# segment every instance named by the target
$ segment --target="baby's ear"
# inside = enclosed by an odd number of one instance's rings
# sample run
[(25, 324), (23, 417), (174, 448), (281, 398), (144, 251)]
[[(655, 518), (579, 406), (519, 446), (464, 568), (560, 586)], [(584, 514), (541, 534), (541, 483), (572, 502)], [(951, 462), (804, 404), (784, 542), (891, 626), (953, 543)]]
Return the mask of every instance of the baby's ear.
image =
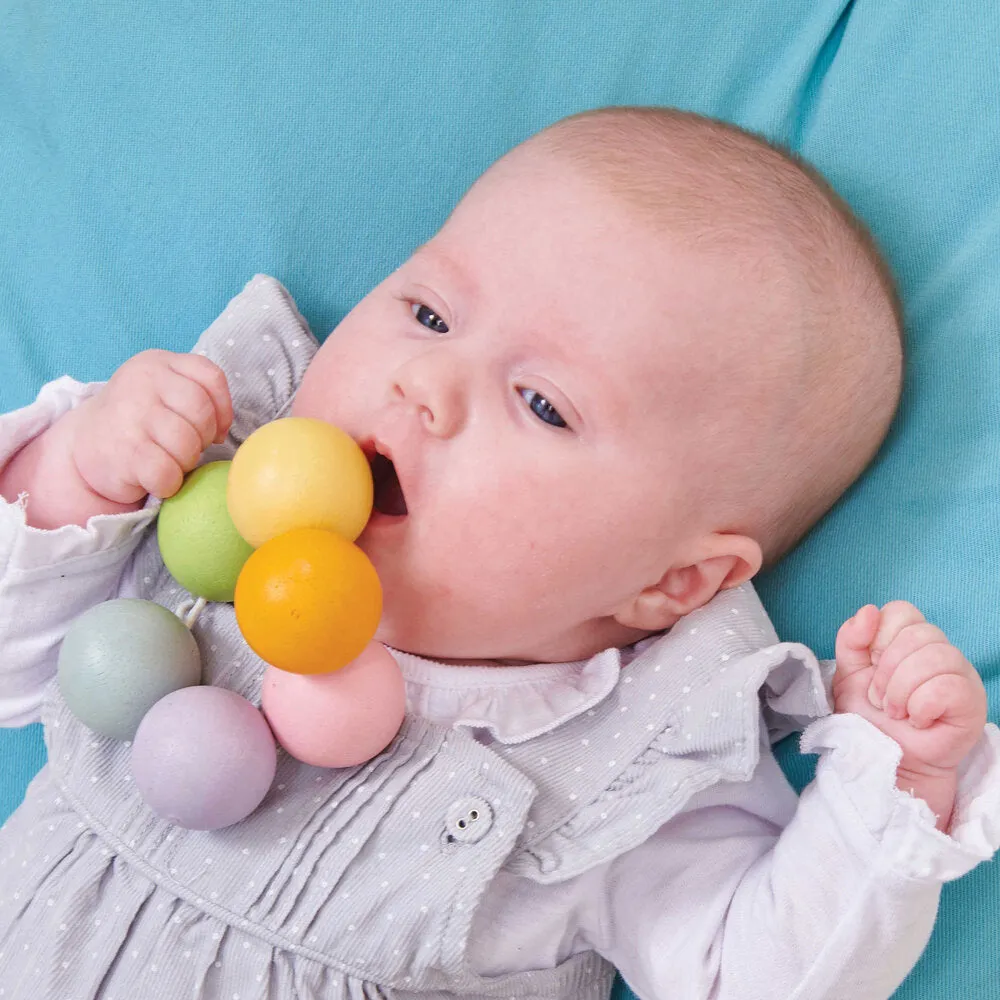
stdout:
[(613, 616), (618, 623), (628, 628), (652, 632), (668, 628), (681, 618), (710, 601), (719, 591), (737, 586), (754, 576), (762, 565), (761, 545), (746, 536), (726, 533), (714, 533), (699, 545), (696, 553), (700, 558), (670, 567), (655, 585), (644, 589), (620, 607)]

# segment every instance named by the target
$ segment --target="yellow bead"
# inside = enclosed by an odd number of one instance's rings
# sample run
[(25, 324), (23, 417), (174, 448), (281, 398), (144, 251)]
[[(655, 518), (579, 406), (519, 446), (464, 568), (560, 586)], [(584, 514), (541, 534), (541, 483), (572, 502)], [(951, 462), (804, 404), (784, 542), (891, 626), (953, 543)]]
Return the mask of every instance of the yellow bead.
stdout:
[(333, 532), (315, 529), (299, 529), (282, 534), (264, 543), (248, 558), (237, 581), (234, 601), (237, 622), (248, 644), (263, 660), (284, 671), (303, 674), (324, 673), (339, 669), (358, 656), (375, 635), (382, 608), (382, 591), (375, 569), (361, 549)]
[(233, 457), (228, 480), (227, 503), (232, 520), (242, 537), (256, 548), (281, 533), (300, 528), (319, 528), (335, 532), (351, 542), (362, 532), (372, 512), (373, 488), (370, 466), (361, 449), (346, 432), (327, 422), (310, 418), (290, 417), (269, 422), (250, 435)]

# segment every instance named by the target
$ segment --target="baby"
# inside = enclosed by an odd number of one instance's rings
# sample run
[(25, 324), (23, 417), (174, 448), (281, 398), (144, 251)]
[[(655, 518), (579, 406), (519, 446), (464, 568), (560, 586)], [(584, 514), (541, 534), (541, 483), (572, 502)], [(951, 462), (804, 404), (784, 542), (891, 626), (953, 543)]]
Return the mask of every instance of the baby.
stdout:
[[(516, 998), (604, 1000), (617, 967), (640, 998), (887, 998), (915, 963), (931, 933), (942, 883), (966, 873), (1000, 844), (1000, 733), (986, 722), (986, 692), (972, 665), (908, 602), (863, 607), (837, 633), (835, 666), (775, 636), (748, 580), (791, 548), (868, 465), (886, 434), (901, 390), (901, 323), (891, 280), (864, 228), (813, 171), (738, 128), (668, 109), (602, 109), (561, 121), (505, 155), (476, 182), (436, 235), (359, 303), (320, 348), (278, 282), (257, 277), (187, 356), (150, 350), (126, 362), (103, 387), (57, 380), (28, 408), (0, 419), (0, 639), (7, 724), (44, 719), (50, 762), (0, 836), (0, 997), (10, 998)], [(52, 679), (59, 642), (77, 613), (114, 595), (151, 597), (175, 610), (187, 596), (163, 569), (151, 529), (157, 506), (200, 461), (229, 456), (255, 426), (288, 413), (325, 419), (349, 431), (372, 459), (377, 507), (358, 543), (377, 566), (386, 601), (378, 638), (392, 649), (407, 679), (408, 717), (394, 744), (367, 765), (339, 771), (307, 767), (282, 754), (272, 793), (247, 821), (214, 833), (187, 832), (156, 819), (131, 788), (127, 746), (89, 734), (66, 710)], [(194, 627), (210, 681), (257, 699), (263, 665), (241, 640), (229, 605), (210, 605)], [(816, 779), (798, 800), (770, 754), (770, 739), (809, 724), (802, 749), (820, 754)]]

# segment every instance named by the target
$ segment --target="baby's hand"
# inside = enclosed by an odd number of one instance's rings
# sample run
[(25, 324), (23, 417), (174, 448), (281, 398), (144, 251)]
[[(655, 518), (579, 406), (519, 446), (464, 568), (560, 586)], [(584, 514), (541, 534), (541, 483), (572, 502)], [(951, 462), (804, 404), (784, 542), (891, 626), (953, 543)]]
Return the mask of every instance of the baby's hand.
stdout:
[(186, 472), (195, 467), (208, 444), (223, 442), (234, 417), (226, 377), (220, 368), (203, 356), (148, 349), (125, 362), (100, 391), (77, 409), (71, 457), (80, 476), (93, 493), (120, 505), (136, 504), (149, 493), (164, 499), (178, 492)]
[(939, 628), (927, 622), (917, 608), (907, 602), (894, 600), (881, 609), (867, 604), (840, 628), (836, 642), (837, 667), (833, 685), (835, 711), (860, 714), (901, 746), (903, 754), (897, 773), (899, 787), (925, 798), (937, 814), (940, 828), (947, 829), (957, 782), (956, 768), (979, 739), (986, 722), (987, 704), (985, 688), (975, 669)]

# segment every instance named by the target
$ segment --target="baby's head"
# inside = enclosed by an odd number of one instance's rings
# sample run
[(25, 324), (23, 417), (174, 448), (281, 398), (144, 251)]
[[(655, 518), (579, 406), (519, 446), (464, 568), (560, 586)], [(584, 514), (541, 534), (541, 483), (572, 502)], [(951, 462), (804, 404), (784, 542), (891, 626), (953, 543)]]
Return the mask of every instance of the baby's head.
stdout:
[(891, 279), (865, 231), (820, 178), (765, 143), (731, 127), (686, 113), (654, 109), (608, 109), (563, 120), (510, 152), (479, 178), (435, 236), (357, 305), (330, 336), (305, 375), (292, 412), (327, 419), (349, 431), (375, 459), (377, 512), (358, 542), (374, 561), (386, 594), (379, 639), (398, 648), (445, 660), (575, 660), (660, 630), (780, 557), (816, 522), (871, 460), (888, 429), (900, 393), (902, 356), (899, 314)]

